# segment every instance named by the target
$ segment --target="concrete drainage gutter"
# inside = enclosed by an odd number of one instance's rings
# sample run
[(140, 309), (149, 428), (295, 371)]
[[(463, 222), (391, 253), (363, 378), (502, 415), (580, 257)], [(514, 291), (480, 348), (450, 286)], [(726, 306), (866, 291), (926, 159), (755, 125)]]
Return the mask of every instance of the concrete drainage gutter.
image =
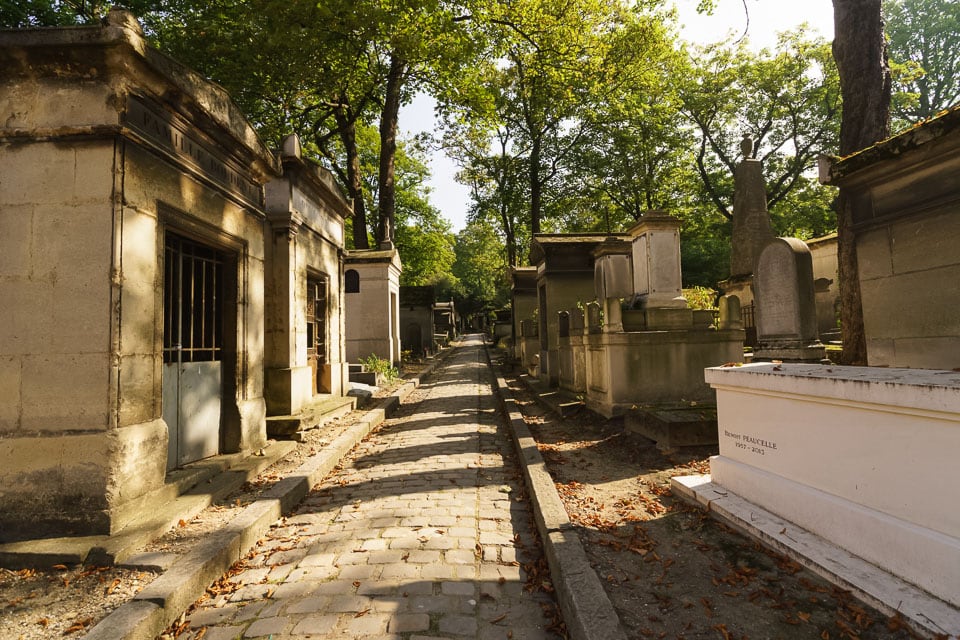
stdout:
[(494, 388), (503, 407), (531, 498), (536, 523), (544, 545), (547, 559), (569, 634), (572, 640), (626, 640), (627, 636), (613, 606), (587, 557), (577, 533), (569, 518), (551, 477), (505, 379), (495, 376)]
[(263, 494), (259, 499), (248, 506), (222, 529), (212, 534), (192, 551), (182, 556), (161, 575), (132, 599), (119, 607), (102, 620), (83, 637), (87, 640), (153, 640), (205, 592), (206, 587), (224, 574), (236, 561), (240, 560), (284, 513), (289, 513), (304, 497), (312, 487), (323, 479), (357, 443), (382, 423), (399, 405), (444, 360), (440, 357), (418, 376), (407, 380), (394, 392), (365, 413), (359, 421)]

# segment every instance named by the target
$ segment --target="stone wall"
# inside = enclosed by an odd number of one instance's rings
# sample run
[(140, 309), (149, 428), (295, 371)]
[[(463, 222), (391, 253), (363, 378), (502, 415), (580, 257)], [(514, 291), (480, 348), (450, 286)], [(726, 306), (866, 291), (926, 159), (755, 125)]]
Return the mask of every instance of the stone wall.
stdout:
[(871, 366), (901, 366), (950, 370), (960, 367), (960, 289), (960, 254), (960, 184), (955, 177), (960, 173), (960, 106), (934, 119), (823, 169), (821, 179), (850, 190), (857, 203), (855, 228), (868, 361)]

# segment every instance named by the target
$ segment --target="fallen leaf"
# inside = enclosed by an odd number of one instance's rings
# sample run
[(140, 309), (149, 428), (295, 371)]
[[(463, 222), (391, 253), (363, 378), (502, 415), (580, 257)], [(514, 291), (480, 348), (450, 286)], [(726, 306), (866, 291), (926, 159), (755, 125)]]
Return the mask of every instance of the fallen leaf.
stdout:
[(74, 622), (70, 627), (65, 630), (64, 635), (66, 635), (80, 631), (84, 630), (88, 626), (92, 623), (93, 619), (91, 618), (87, 618)]
[(105, 588), (105, 595), (109, 595), (113, 593), (121, 583), (121, 581), (119, 578), (115, 578), (109, 587)]
[(503, 620), (507, 617), (507, 613), (504, 613), (496, 618), (491, 620), (490, 621), (491, 624), (495, 624)]

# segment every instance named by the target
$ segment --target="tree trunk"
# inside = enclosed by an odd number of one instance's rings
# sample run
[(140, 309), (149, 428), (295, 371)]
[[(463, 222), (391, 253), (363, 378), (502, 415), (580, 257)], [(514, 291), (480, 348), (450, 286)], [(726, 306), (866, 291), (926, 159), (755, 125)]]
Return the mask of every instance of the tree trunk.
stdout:
[[(839, 154), (845, 156), (869, 146), (887, 137), (890, 125), (889, 112), (891, 85), (881, 10), (881, 0), (833, 0), (835, 28), (833, 54), (838, 68), (843, 102)], [(853, 225), (857, 205), (846, 189), (840, 188), (836, 204), (838, 220), (838, 275), (840, 290), (840, 310), (843, 341), (842, 364), (867, 364), (867, 358), (854, 230)]]
[(344, 146), (347, 157), (347, 165), (348, 193), (353, 206), (353, 231), (354, 249), (369, 249), (369, 244), (365, 206), (362, 193), (360, 170), (359, 155), (356, 143), (356, 135), (355, 120), (348, 117), (344, 110), (337, 108), (334, 112), (340, 138)]
[(518, 266), (517, 259), (517, 251), (515, 234), (510, 219), (508, 206), (502, 203), (500, 204), (500, 216), (505, 236), (505, 243), (508, 266), (513, 267)]
[(540, 137), (535, 135), (533, 139), (529, 159), (530, 204), (531, 218), (531, 235), (540, 233), (540, 224), (542, 201), (542, 185), (540, 179), (540, 165), (541, 147), (542, 141)]
[(397, 143), (396, 139), (402, 86), (406, 69), (406, 63), (394, 52), (391, 56), (380, 123), (379, 194), (379, 211), (380, 221), (377, 241), (382, 246), (391, 246), (395, 238), (395, 207), (396, 203), (395, 162)]

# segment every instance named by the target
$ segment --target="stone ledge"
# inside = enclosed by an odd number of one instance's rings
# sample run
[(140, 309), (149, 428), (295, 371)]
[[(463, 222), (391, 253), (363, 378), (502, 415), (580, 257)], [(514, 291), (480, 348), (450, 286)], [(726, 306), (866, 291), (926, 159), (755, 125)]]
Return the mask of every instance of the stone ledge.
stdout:
[(50, 566), (57, 564), (93, 563), (98, 564), (122, 564), (140, 547), (161, 535), (181, 520), (189, 520), (218, 499), (256, 477), (264, 469), (289, 453), (294, 445), (290, 443), (274, 443), (265, 449), (263, 457), (249, 454), (218, 456), (170, 473), (168, 487), (155, 492), (153, 501), (144, 501), (141, 507), (142, 514), (123, 529), (111, 536), (64, 537), (17, 542), (0, 545), (0, 566), (11, 568)]
[(267, 433), (269, 437), (297, 439), (299, 432), (323, 425), (325, 422), (344, 415), (357, 407), (357, 398), (350, 396), (322, 398), (311, 403), (304, 407), (298, 414), (281, 416), (267, 416), (266, 421)]
[(896, 392), (896, 407), (929, 411), (939, 411), (960, 414), (960, 372), (920, 369), (807, 364), (752, 363), (740, 366), (714, 367), (705, 369), (705, 380), (715, 388), (735, 386), (738, 390), (809, 396), (815, 396), (822, 399), (835, 398), (848, 402), (870, 403), (879, 406), (891, 406), (891, 393)]

